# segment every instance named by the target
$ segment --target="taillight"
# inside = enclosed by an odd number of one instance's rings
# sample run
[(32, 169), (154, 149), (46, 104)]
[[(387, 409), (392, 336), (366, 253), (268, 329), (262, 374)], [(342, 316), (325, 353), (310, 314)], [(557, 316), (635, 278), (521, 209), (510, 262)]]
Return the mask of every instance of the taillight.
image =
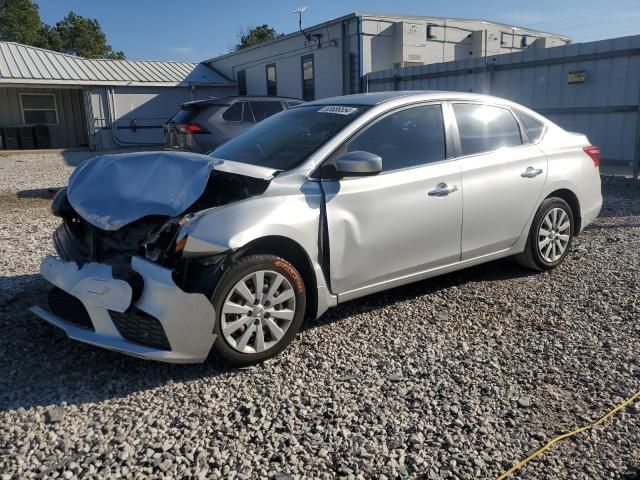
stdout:
[(175, 252), (177, 253), (181, 253), (186, 245), (188, 239), (188, 235), (186, 235), (176, 243), (175, 248)]
[(199, 125), (195, 123), (185, 123), (183, 124), (177, 124), (175, 129), (181, 133), (189, 133), (193, 134), (206, 133), (210, 133), (206, 129)]
[(599, 147), (591, 145), (589, 146), (583, 148), (583, 149), (586, 154), (591, 158), (593, 162), (595, 167), (599, 167), (600, 161), (600, 151)]

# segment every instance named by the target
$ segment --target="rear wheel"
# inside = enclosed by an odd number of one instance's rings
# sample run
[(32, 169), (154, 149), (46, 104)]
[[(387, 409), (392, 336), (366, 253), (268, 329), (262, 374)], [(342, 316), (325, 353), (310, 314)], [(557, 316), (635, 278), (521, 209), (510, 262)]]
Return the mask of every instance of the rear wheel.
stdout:
[(303, 279), (294, 266), (282, 258), (271, 255), (253, 255), (241, 259), (227, 270), (215, 290), (212, 300), (217, 316), (214, 331), (217, 335), (214, 345), (214, 353), (232, 366), (246, 366), (260, 362), (279, 353), (292, 341), (298, 331), (303, 320), (306, 306), (306, 293)]
[(515, 257), (520, 264), (526, 267), (537, 270), (550, 270), (558, 266), (565, 258), (570, 248), (574, 233), (574, 220), (572, 210), (565, 200), (555, 197), (544, 199), (533, 220), (524, 252)]

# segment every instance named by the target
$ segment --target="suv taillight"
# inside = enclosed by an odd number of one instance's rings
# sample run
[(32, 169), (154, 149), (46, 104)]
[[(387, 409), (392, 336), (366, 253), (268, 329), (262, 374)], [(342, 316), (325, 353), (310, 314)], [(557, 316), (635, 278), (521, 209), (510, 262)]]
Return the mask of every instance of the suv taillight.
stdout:
[(178, 132), (183, 133), (199, 134), (200, 133), (210, 133), (206, 129), (199, 125), (195, 123), (185, 123), (183, 124), (177, 124), (175, 128)]
[(583, 149), (586, 154), (591, 158), (593, 162), (595, 167), (599, 167), (600, 161), (600, 151), (599, 147), (591, 145), (589, 146), (583, 148)]

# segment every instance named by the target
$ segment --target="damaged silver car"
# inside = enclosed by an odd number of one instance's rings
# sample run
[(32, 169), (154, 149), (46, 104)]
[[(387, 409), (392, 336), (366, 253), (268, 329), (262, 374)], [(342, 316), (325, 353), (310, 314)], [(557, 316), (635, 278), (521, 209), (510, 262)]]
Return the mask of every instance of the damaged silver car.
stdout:
[(575, 236), (598, 215), (601, 205), (598, 150), (582, 135), (569, 133), (534, 112), (506, 100), (474, 94), (438, 92), (391, 92), (340, 97), (307, 103), (270, 117), (207, 156), (193, 153), (153, 152), (98, 156), (80, 165), (52, 203), (52, 212), (63, 219), (53, 238), (58, 255), (45, 258), (40, 272), (53, 286), (48, 297), (48, 308), (33, 307), (34, 312), (75, 339), (139, 357), (170, 362), (201, 362), (213, 353), (235, 366), (250, 365), (277, 354), (291, 342), (305, 318), (316, 318), (338, 303), (509, 255), (532, 269), (549, 270), (563, 262)]

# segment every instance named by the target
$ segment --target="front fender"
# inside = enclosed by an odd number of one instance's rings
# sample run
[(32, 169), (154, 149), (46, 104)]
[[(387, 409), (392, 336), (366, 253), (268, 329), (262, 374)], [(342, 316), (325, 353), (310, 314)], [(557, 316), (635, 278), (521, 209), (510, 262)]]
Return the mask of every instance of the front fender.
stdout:
[(284, 236), (301, 245), (312, 259), (318, 259), (318, 234), (321, 196), (319, 184), (306, 189), (304, 193), (299, 190), (294, 194), (280, 194), (252, 197), (238, 202), (215, 208), (197, 215), (183, 226), (180, 236), (189, 235), (182, 254), (185, 258), (219, 253), (240, 248), (255, 240), (267, 236)]

